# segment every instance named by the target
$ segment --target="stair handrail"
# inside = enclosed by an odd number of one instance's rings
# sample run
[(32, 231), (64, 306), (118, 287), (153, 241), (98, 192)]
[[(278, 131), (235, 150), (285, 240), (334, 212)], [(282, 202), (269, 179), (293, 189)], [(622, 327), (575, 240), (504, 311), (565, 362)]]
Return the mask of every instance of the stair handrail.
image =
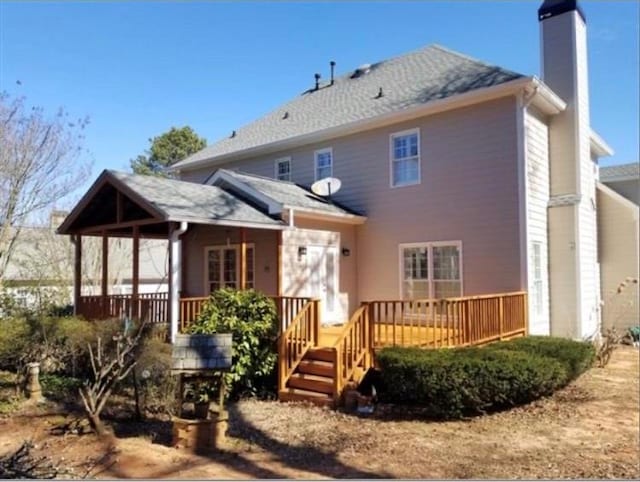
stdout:
[(305, 303), (287, 328), (280, 336), (278, 340), (278, 362), (279, 366), (278, 379), (278, 390), (284, 390), (289, 379), (310, 348), (317, 346), (319, 333), (319, 300), (313, 299)]
[(370, 311), (367, 303), (363, 303), (354, 313), (334, 344), (335, 355), (334, 372), (334, 388), (333, 392), (334, 400), (338, 401), (347, 382), (351, 379), (357, 366), (361, 364), (365, 372), (373, 366), (373, 355), (372, 332), (370, 324)]

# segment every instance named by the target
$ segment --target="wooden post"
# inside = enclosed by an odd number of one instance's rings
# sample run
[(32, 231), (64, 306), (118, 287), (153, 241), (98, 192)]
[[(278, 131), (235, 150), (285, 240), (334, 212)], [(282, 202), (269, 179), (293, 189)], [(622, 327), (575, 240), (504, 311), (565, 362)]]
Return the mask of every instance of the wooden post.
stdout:
[(246, 251), (246, 228), (242, 227), (240, 230), (241, 239), (240, 250), (240, 289), (245, 291), (246, 287), (247, 274)]
[(503, 339), (504, 327), (504, 296), (499, 296), (499, 339), (501, 340)]
[(108, 243), (109, 239), (107, 235), (106, 231), (102, 231), (102, 267), (101, 290), (101, 316), (105, 319), (108, 315), (107, 305), (108, 291), (108, 254), (109, 248)]
[(130, 314), (132, 318), (137, 319), (141, 317), (140, 308), (140, 304), (138, 299), (139, 295), (139, 226), (133, 226), (132, 259), (132, 289), (131, 312)]
[(81, 301), (82, 273), (82, 235), (74, 235), (75, 242), (74, 245), (74, 313), (76, 316), (81, 314), (79, 310)]

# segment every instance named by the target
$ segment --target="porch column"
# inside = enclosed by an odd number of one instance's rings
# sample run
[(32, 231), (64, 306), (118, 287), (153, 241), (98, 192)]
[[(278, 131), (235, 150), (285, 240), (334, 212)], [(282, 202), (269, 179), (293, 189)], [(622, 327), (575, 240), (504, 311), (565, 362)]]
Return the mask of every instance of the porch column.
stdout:
[(108, 300), (108, 253), (109, 249), (108, 244), (108, 237), (106, 231), (102, 231), (102, 266), (101, 289), (101, 315), (103, 318), (108, 316), (107, 302)]
[(74, 243), (74, 289), (73, 293), (74, 305), (74, 315), (80, 315), (81, 290), (82, 282), (82, 272), (81, 268), (82, 264), (82, 235), (74, 235), (72, 239)]
[(133, 226), (132, 255), (132, 289), (131, 312), (130, 314), (132, 318), (137, 319), (141, 316), (139, 302), (138, 298), (139, 294), (139, 226)]
[(178, 228), (174, 229), (170, 223), (169, 250), (169, 279), (168, 314), (170, 329), (170, 340), (173, 344), (177, 335), (179, 330), (179, 316), (180, 294), (182, 261), (180, 236), (188, 229), (188, 222), (181, 222)]
[(241, 239), (240, 250), (240, 289), (245, 291), (246, 287), (247, 274), (246, 251), (246, 228), (242, 227), (240, 230)]

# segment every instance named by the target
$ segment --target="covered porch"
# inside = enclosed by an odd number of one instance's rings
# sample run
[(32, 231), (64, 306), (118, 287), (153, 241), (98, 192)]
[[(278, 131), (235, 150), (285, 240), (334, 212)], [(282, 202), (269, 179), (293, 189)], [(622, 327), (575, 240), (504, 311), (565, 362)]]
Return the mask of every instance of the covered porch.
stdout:
[[(241, 289), (255, 288), (271, 295), (284, 323), (288, 323), (306, 298), (280, 296), (281, 263), (280, 259), (282, 231), (288, 224), (277, 218), (268, 215), (243, 200), (215, 186), (202, 185), (167, 179), (104, 171), (59, 228), (57, 233), (70, 235), (75, 246), (74, 275), (74, 305), (76, 314), (91, 319), (122, 318), (143, 319), (153, 324), (168, 324), (170, 339), (197, 317), (210, 292), (222, 287)], [(139, 293), (140, 243), (142, 239), (167, 239), (167, 264), (168, 292)], [(115, 294), (109, 291), (109, 242), (111, 238), (131, 238), (131, 268), (132, 294)], [(87, 296), (82, 294), (82, 272), (83, 240), (90, 236), (101, 238), (101, 281), (99, 294)], [(257, 272), (255, 261), (257, 256), (269, 262)]]

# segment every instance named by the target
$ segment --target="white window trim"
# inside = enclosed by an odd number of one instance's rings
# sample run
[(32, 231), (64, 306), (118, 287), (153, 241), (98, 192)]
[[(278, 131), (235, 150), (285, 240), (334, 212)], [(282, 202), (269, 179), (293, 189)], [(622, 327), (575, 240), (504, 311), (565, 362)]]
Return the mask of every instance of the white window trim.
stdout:
[(289, 164), (289, 178), (283, 181), (291, 181), (292, 177), (292, 158), (290, 157), (283, 157), (281, 158), (275, 159), (274, 164), (274, 178), (277, 180), (281, 180), (279, 177), (279, 166), (281, 163), (288, 162)]
[(334, 159), (333, 150), (332, 146), (327, 148), (320, 149), (314, 151), (314, 180), (316, 181), (320, 179), (317, 177), (318, 171), (318, 155), (329, 152), (331, 155), (331, 160), (330, 171), (329, 177), (333, 176), (333, 171)]
[(464, 296), (464, 278), (463, 259), (464, 261), (462, 242), (461, 240), (455, 240), (451, 241), (438, 241), (428, 242), (400, 243), (398, 246), (398, 265), (399, 269), (398, 274), (399, 299), (405, 299), (403, 291), (404, 277), (404, 261), (403, 250), (406, 248), (427, 248), (428, 252), (428, 265), (426, 282), (428, 282), (429, 290), (429, 299), (434, 299), (433, 288), (433, 247), (444, 246), (457, 246), (459, 253), (460, 294), (460, 296)]
[[(421, 184), (421, 143), (420, 128), (414, 128), (392, 133), (389, 136), (389, 182), (390, 188), (397, 188), (417, 185)], [(394, 184), (393, 179), (394, 150), (394, 138), (408, 135), (417, 134), (418, 160), (418, 177), (417, 181)]]
[[(240, 258), (240, 251), (241, 245), (238, 243), (234, 244), (225, 244), (204, 246), (203, 251), (204, 255), (203, 260), (203, 268), (204, 272), (203, 279), (204, 284), (203, 289), (203, 293), (210, 293), (209, 288), (210, 284), (208, 266), (208, 252), (211, 250), (218, 250), (235, 248), (237, 252), (237, 260), (236, 275), (239, 286), (240, 278), (240, 271), (241, 267)], [(252, 270), (254, 275), (253, 288), (254, 290), (256, 287), (256, 272), (255, 268), (256, 256), (255, 243), (246, 243), (247, 248), (252, 248), (254, 253), (253, 257)]]

